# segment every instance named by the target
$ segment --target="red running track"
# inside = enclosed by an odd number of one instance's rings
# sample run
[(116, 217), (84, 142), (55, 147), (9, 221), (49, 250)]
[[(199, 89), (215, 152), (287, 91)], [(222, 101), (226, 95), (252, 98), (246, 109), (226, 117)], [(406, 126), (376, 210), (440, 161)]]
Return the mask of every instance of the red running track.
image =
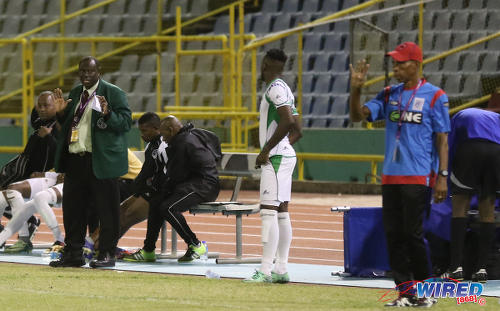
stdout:
[[(330, 207), (340, 205), (337, 196), (317, 194), (293, 193), (293, 197), (289, 207), (293, 230), (293, 239), (291, 247), (289, 262), (294, 263), (329, 265), (343, 265), (343, 214), (330, 212)], [(219, 252), (221, 258), (233, 258), (235, 254), (235, 216), (228, 216), (205, 214), (192, 215), (185, 213), (186, 219), (199, 239), (207, 241), (210, 252)], [(261, 253), (260, 232), (260, 218), (258, 214), (243, 217), (243, 254), (244, 258), (253, 257), (259, 257)], [(146, 222), (142, 222), (131, 229), (119, 242), (120, 247), (141, 248), (146, 232)], [(34, 238), (34, 243), (53, 243), (53, 238), (51, 232), (43, 222)], [(257, 203), (258, 199), (258, 192), (252, 191), (242, 191), (239, 197), (241, 201)], [(222, 202), (230, 199), (230, 191), (222, 191), (219, 198)], [(59, 207), (54, 209), (60, 225), (62, 231), (62, 211)], [(183, 241), (179, 239), (178, 244), (179, 252), (184, 253), (186, 246)], [(170, 226), (168, 226), (168, 247), (170, 247)], [(13, 243), (15, 236), (9, 240), (7, 244)], [(159, 240), (156, 245), (159, 252), (160, 245)]]

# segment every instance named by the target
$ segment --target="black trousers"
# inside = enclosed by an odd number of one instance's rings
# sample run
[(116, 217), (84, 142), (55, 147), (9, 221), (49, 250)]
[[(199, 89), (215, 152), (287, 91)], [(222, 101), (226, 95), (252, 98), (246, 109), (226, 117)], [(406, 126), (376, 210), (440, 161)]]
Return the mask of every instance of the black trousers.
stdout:
[(120, 195), (120, 202), (124, 201), (129, 197), (134, 194), (134, 180), (132, 179), (128, 179), (118, 178), (119, 191)]
[(430, 275), (428, 256), (423, 234), (423, 219), (430, 207), (431, 196), (432, 192), (430, 187), (422, 185), (382, 185), (383, 209), (383, 221), (387, 242), (390, 266), (393, 274), (396, 285), (415, 280), (422, 280), (427, 279)]
[(200, 196), (194, 192), (190, 192), (188, 193), (174, 193), (170, 195), (164, 200), (160, 204), (150, 205), (147, 226), (147, 231), (146, 238), (144, 242), (144, 250), (148, 251), (153, 251), (156, 247), (155, 245), (159, 235), (160, 230), (164, 220), (168, 221), (172, 227), (188, 245), (200, 243), (196, 236), (187, 223), (182, 213), (187, 211), (191, 207), (206, 201)]
[(100, 225), (100, 236), (99, 251), (101, 255), (107, 252), (114, 254), (118, 239), (119, 233), (119, 186), (116, 178), (106, 179), (97, 179), (93, 173), (92, 162), (92, 155), (86, 152), (83, 156), (75, 154), (69, 154), (65, 161), (66, 172), (63, 191), (63, 219), (65, 231), (65, 239), (66, 249), (78, 255), (82, 252), (85, 236), (87, 224), (87, 217), (92, 208), (97, 213)]

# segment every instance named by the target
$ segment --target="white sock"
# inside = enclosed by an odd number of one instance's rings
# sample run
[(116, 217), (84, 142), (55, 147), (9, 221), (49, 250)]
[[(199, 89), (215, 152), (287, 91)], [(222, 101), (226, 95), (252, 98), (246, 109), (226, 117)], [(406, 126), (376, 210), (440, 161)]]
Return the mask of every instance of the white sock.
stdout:
[(5, 210), (5, 209), (9, 204), (5, 198), (4, 193), (4, 191), (1, 191), (0, 194), (0, 218), (2, 217)]
[(23, 208), (15, 213), (12, 218), (8, 223), (4, 230), (0, 234), (0, 245), (2, 244), (22, 227), (35, 211), (33, 202), (31, 201), (24, 204)]
[[(12, 215), (13, 217), (23, 209), (25, 203), (21, 193), (19, 191), (13, 190), (6, 190), (6, 194), (9, 204), (11, 207), (12, 211)], [(21, 227), (18, 232), (20, 236), (25, 237), (29, 236), (28, 224), (25, 222)]]
[(278, 213), (279, 238), (276, 257), (276, 261), (274, 271), (279, 274), (283, 274), (287, 272), (287, 267), (289, 251), (292, 239), (292, 228), (289, 213), (287, 212)]
[(13, 235), (13, 233), (11, 229), (7, 227), (6, 226), (2, 232), (0, 232), (0, 245), (4, 244), (7, 240), (8, 239)]
[(57, 198), (55, 193), (51, 193), (52, 189), (48, 189), (48, 190), (37, 193), (34, 198), (35, 206), (36, 211), (40, 214), (42, 218), (50, 229), (52, 231), (55, 241), (64, 241), (64, 239), (60, 229), (55, 215), (52, 209), (49, 204), (53, 204), (57, 203)]
[(278, 244), (279, 231), (278, 226), (277, 211), (273, 210), (265, 209), (261, 209), (260, 213), (262, 224), (262, 239), (263, 249), (261, 265), (260, 271), (266, 275), (270, 275), (272, 270), (273, 262), (276, 252)]

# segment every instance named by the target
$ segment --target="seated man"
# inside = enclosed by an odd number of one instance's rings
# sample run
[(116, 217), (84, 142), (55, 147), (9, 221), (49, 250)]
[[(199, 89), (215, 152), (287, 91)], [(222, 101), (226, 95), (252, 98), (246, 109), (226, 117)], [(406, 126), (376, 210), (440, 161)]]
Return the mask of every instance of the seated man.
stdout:
[[(5, 253), (28, 252), (32, 250), (33, 246), (31, 242), (29, 230), (26, 225), (26, 221), (36, 212), (40, 214), (54, 234), (55, 240), (54, 246), (59, 245), (63, 245), (63, 238), (55, 216), (49, 205), (59, 202), (62, 197), (62, 187), (63, 175), (52, 172), (41, 173), (44, 177), (34, 172), (34, 176), (41, 176), (38, 178), (33, 178), (17, 183), (10, 185), (8, 190), (2, 191), (0, 198), (0, 209), (3, 209), (9, 203), (13, 213), (13, 217), (5, 228), (0, 234), (0, 245), (3, 245), (8, 238), (14, 233), (19, 231), (19, 240), (13, 245), (5, 249)], [(23, 197), (31, 200), (25, 203)]]
[(203, 202), (216, 200), (220, 189), (216, 161), (221, 158), (220, 143), (216, 135), (204, 130), (196, 129), (190, 124), (183, 126), (178, 119), (173, 116), (169, 116), (162, 120), (160, 127), (161, 138), (168, 143), (167, 153), (168, 159), (167, 167), (168, 177), (161, 190), (150, 202), (146, 237), (143, 249), (129, 256), (125, 256), (123, 260), (136, 261), (143, 261), (143, 258), (154, 258), (155, 246), (163, 221), (167, 220), (170, 224), (183, 239), (188, 247), (186, 254), (177, 260), (181, 262), (189, 262), (206, 253), (206, 247), (196, 236), (187, 223), (182, 213), (186, 211), (191, 207)]
[[(135, 179), (133, 187), (134, 195), (129, 197), (120, 204), (120, 238), (134, 225), (147, 219), (149, 208), (149, 201), (152, 197), (166, 180), (166, 173), (167, 157), (166, 152), (167, 144), (162, 141), (160, 133), (160, 117), (155, 113), (151, 112), (147, 112), (138, 119), (139, 129), (141, 133), (141, 137), (147, 144), (145, 150), (144, 163), (140, 172)], [(97, 246), (99, 239), (99, 230), (95, 230), (97, 231), (92, 235), (92, 239)], [(145, 258), (138, 258), (133, 261), (155, 261), (155, 256)], [(117, 254), (117, 257), (123, 257), (122, 254)]]
[[(29, 138), (23, 152), (4, 166), (0, 172), (0, 190), (8, 189), (17, 191), (16, 186), (8, 186), (19, 181), (25, 180), (30, 177), (33, 172), (44, 172), (53, 168), (56, 142), (55, 138), (59, 129), (55, 119), (55, 99), (53, 93), (49, 91), (44, 91), (38, 97), (36, 105), (31, 114), (31, 124), (34, 130), (33, 134)], [(29, 230), (32, 238), (39, 222), (34, 216), (29, 219)], [(8, 218), (13, 217), (4, 202), (0, 202), (0, 218), (6, 212), (5, 216)], [(0, 232), (4, 228), (0, 223)], [(26, 227), (20, 231), (25, 233)]]
[[(59, 128), (56, 122), (56, 111), (55, 98), (53, 92), (49, 91), (44, 91), (38, 97), (37, 102), (31, 114), (31, 124), (34, 131), (30, 136), (26, 145), (23, 151), (20, 155), (3, 167), (0, 173), (0, 190), (4, 190), (9, 185), (15, 182), (27, 179), (35, 172), (43, 172), (48, 171), (53, 168), (54, 162), (56, 143), (56, 138)], [(14, 160), (16, 159), (23, 158), (23, 160)]]

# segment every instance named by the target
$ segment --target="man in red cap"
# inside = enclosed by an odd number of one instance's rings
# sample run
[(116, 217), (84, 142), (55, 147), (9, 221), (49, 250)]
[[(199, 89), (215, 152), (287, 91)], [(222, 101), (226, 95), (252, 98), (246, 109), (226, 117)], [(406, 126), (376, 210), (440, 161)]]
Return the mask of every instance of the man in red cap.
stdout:
[(412, 282), (427, 279), (430, 275), (427, 252), (423, 236), (423, 218), (430, 208), (433, 187), (434, 189), (434, 202), (443, 202), (447, 195), (448, 157), (447, 133), (451, 130), (448, 112), (448, 99), (444, 91), (422, 79), (418, 70), (423, 59), (421, 50), (414, 42), (404, 42), (387, 54), (392, 57), (394, 76), (400, 83), (389, 86), (361, 107), (360, 102), (361, 89), (365, 81), (369, 65), (363, 59), (354, 66), (350, 65), (351, 75), (350, 116), (354, 122), (365, 120), (371, 121), (386, 120), (385, 155), (382, 178), (383, 220), (386, 235), (390, 266), (399, 292), (398, 298), (385, 305), (398, 307), (409, 306), (430, 306), (436, 301), (429, 298), (417, 298), (414, 294)]

